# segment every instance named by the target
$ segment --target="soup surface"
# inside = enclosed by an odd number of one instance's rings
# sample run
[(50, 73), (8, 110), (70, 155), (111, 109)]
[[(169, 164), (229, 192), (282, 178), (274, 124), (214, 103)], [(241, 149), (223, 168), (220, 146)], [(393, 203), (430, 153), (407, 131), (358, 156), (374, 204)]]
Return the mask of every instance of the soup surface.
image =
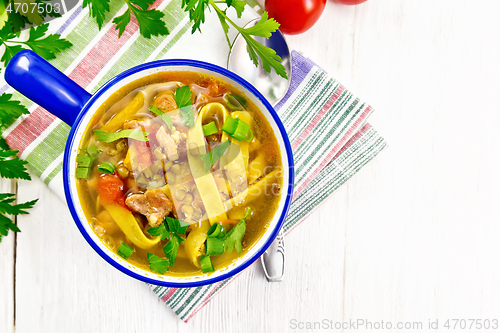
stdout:
[(80, 145), (76, 168), (77, 187), (84, 211), (95, 233), (107, 247), (135, 266), (154, 273), (176, 276), (191, 276), (209, 273), (228, 265), (249, 250), (262, 236), (277, 211), (281, 195), (281, 155), (273, 130), (261, 112), (244, 94), (220, 79), (203, 73), (184, 72), (160, 72), (133, 82), (113, 94), (97, 111), (90, 122)]

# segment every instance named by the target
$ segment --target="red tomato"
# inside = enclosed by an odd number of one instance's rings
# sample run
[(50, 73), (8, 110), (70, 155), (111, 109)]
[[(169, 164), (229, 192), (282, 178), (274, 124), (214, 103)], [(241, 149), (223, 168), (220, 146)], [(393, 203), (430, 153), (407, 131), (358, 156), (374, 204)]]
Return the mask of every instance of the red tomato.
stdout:
[(299, 34), (305, 32), (314, 25), (321, 15), (326, 4), (326, 0), (265, 0), (265, 8), (269, 15), (271, 17), (280, 23), (280, 30), (286, 34)]
[(336, 0), (337, 2), (347, 5), (357, 5), (362, 3), (368, 0)]
[(125, 207), (123, 188), (123, 183), (121, 179), (116, 175), (102, 174), (99, 178), (98, 182), (98, 186), (100, 201), (103, 204), (110, 204), (116, 202), (121, 205)]

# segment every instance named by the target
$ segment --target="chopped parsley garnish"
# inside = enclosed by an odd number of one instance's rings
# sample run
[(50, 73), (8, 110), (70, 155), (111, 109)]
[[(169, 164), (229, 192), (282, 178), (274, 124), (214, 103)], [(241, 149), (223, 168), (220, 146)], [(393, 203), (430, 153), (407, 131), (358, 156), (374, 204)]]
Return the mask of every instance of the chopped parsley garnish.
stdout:
[(173, 233), (169, 241), (163, 248), (163, 250), (165, 254), (167, 259), (170, 263), (170, 266), (174, 265), (176, 260), (177, 254), (179, 247), (180, 243), (185, 240), (183, 238), (177, 235), (177, 233)]
[(97, 155), (101, 152), (94, 144), (85, 149), (80, 150), (85, 153), (78, 154), (76, 160), (77, 163), (76, 174), (75, 173), (76, 178), (84, 179), (89, 178), (92, 167)]
[(166, 259), (164, 259), (148, 252), (147, 254), (149, 265), (151, 270), (160, 274), (163, 274), (169, 270), (170, 262)]
[(231, 143), (230, 141), (226, 141), (221, 144), (209, 152), (204, 154), (200, 154), (199, 156), (202, 160), (204, 164), (204, 172), (208, 172), (211, 168), (224, 154), (229, 147)]
[(32, 208), (38, 199), (27, 202), (20, 204), (14, 204), (16, 198), (14, 194), (10, 193), (1, 193), (0, 196), (0, 243), (2, 239), (2, 236), (7, 236), (9, 230), (16, 232), (20, 232), (20, 230), (14, 222), (5, 215), (16, 215), (29, 214), (26, 210)]
[(165, 113), (161, 110), (155, 106), (151, 106), (148, 110), (160, 117), (167, 125), (169, 129), (172, 129), (173, 123), (172, 119), (169, 115)]
[(125, 259), (128, 259), (135, 250), (126, 244), (122, 242), (121, 243), (117, 251), (118, 255), (119, 255)]
[[(165, 217), (164, 222), (160, 226), (148, 229), (148, 233), (154, 236), (160, 236), (161, 240), (169, 239), (168, 243), (163, 247), (164, 254), (165, 252), (166, 259), (159, 258), (165, 261), (166, 268), (167, 268), (175, 264), (176, 259), (180, 243), (185, 240), (177, 234), (185, 234), (189, 225), (190, 224), (170, 217)], [(149, 258), (149, 252), (148, 254), (148, 260)], [(151, 266), (151, 260), (150, 262), (150, 268)]]
[(128, 130), (123, 130), (116, 132), (109, 133), (102, 130), (94, 130), (98, 141), (109, 143), (124, 138), (129, 138), (144, 142), (147, 142), (149, 133), (138, 129), (126, 129)]
[(189, 86), (183, 86), (176, 89), (174, 94), (174, 98), (179, 109), (180, 109), (181, 117), (183, 123), (188, 126), (194, 126), (194, 117), (192, 105), (191, 100), (192, 92)]
[(240, 222), (227, 233), (224, 240), (224, 252), (232, 252), (234, 247), (239, 255), (242, 251), (242, 240), (244, 236), (246, 229), (246, 224), (245, 222), (251, 212), (251, 208), (249, 206), (246, 210), (244, 217), (240, 221)]

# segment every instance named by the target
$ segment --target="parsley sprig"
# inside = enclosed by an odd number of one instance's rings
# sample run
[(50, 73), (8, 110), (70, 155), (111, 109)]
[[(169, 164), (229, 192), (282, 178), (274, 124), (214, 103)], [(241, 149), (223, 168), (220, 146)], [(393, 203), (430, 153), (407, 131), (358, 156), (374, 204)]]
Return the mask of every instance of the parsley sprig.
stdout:
[[(154, 9), (148, 9), (156, 0), (124, 0), (128, 8), (123, 14), (113, 19), (113, 23), (116, 23), (116, 28), (119, 32), (119, 37), (122, 35), (131, 19), (131, 13), (135, 16), (139, 25), (139, 29), (142, 36), (146, 38), (151, 38), (151, 36), (169, 35), (169, 31), (165, 23), (162, 19), (165, 15), (161, 11)], [(83, 8), (89, 5), (89, 15), (95, 18), (100, 29), (102, 28), (105, 18), (105, 16), (110, 10), (109, 0), (83, 0)]]
[[(233, 7), (236, 11), (239, 18), (244, 10), (244, 5), (245, 1), (237, 0), (213, 1), (215, 0), (183, 0), (182, 5), (183, 9), (189, 13), (190, 19), (194, 22), (192, 32), (199, 30), (201, 31), (200, 26), (205, 20), (204, 10), (208, 7), (212, 7), (216, 12), (220, 21), (230, 49), (233, 48), (228, 36), (229, 28), (229, 23), (238, 31), (247, 43), (247, 51), (255, 66), (258, 66), (260, 60), (264, 69), (269, 73), (272, 67), (278, 75), (287, 78), (287, 74), (285, 69), (281, 62), (281, 58), (274, 50), (259, 43), (252, 36), (268, 38), (279, 28), (280, 24), (272, 18), (268, 19), (268, 13), (264, 12), (261, 18), (255, 26), (247, 28), (240, 27), (228, 17), (227, 12), (228, 8)], [(228, 7), (223, 10), (219, 8), (216, 3), (224, 2)]]
[(149, 263), (151, 270), (161, 274), (163, 274), (168, 271), (169, 267), (175, 264), (176, 259), (180, 243), (185, 240), (179, 235), (185, 235), (189, 225), (190, 224), (170, 217), (165, 217), (164, 221), (160, 226), (148, 229), (148, 233), (154, 236), (159, 236), (163, 240), (168, 239), (168, 243), (163, 248), (166, 258), (162, 258), (150, 253), (147, 253)]
[[(38, 199), (19, 204), (15, 204), (15, 195), (11, 193), (0, 193), (0, 243), (3, 236), (7, 236), (9, 230), (16, 232), (20, 232), (20, 231), (16, 224), (5, 215), (14, 215), (27, 214), (26, 209), (31, 209)], [(11, 150), (4, 139), (0, 137), (0, 177), (9, 179), (18, 178), (27, 180), (31, 179), (26, 169), (25, 165), (27, 162), (20, 159), (15, 155), (19, 152)]]
[(30, 28), (28, 40), (24, 41), (18, 40), (19, 34), (13, 31), (11, 24), (5, 24), (1, 30), (0, 28), (0, 46), (4, 44), (5, 50), (0, 60), (6, 66), (15, 54), (24, 49), (29, 48), (47, 60), (54, 59), (58, 53), (72, 46), (72, 43), (56, 34), (50, 34), (46, 35), (49, 25), (45, 24)]
[(8, 193), (0, 193), (0, 243), (3, 236), (7, 236), (9, 230), (16, 232), (20, 232), (20, 230), (14, 222), (5, 215), (14, 215), (29, 214), (26, 210), (32, 208), (38, 200), (37, 199), (20, 204), (15, 204), (16, 199), (14, 194)]

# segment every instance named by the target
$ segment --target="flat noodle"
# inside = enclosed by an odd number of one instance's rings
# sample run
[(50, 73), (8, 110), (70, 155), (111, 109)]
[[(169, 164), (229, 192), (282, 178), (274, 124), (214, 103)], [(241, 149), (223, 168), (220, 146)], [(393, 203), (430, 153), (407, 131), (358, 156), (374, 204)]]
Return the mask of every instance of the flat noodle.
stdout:
[(234, 207), (241, 206), (246, 206), (261, 195), (266, 192), (266, 187), (271, 185), (277, 181), (279, 174), (278, 174), (280, 170), (275, 169), (256, 183), (252, 185), (246, 190), (235, 197), (224, 202), (224, 205), (227, 211), (228, 210)]
[(206, 141), (204, 137), (202, 126), (202, 120), (205, 114), (206, 115), (215, 110), (210, 110), (214, 104), (220, 105), (222, 111), (226, 109), (219, 103), (209, 103), (202, 108), (199, 114), (194, 127), (190, 129), (186, 144), (189, 149), (188, 152), (188, 158), (190, 169), (204, 205), (208, 217), (211, 224), (227, 218), (226, 211), (223, 204), (215, 181), (212, 174), (204, 171), (204, 164), (199, 155), (207, 153)]

